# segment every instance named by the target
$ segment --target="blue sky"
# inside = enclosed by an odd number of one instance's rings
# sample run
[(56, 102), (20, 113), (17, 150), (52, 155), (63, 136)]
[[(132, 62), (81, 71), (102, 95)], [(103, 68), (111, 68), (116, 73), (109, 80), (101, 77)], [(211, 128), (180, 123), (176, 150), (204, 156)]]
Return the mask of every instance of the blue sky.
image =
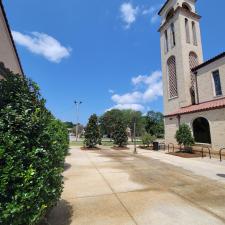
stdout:
[[(51, 0), (39, 1), (21, 0), (19, 1), (4, 1), (5, 6), (13, 34), (16, 40), (19, 53), (25, 73), (40, 85), (42, 94), (47, 101), (47, 106), (57, 118), (66, 121), (75, 121), (75, 107), (73, 103), (75, 99), (83, 101), (80, 118), (82, 123), (86, 123), (89, 116), (93, 113), (101, 114), (112, 107), (140, 109), (144, 112), (151, 109), (158, 111), (163, 111), (162, 96), (160, 50), (158, 29), (160, 21), (156, 14), (160, 6), (165, 1), (151, 0), (134, 0), (130, 1), (114, 0)], [(198, 13), (203, 16), (201, 23), (204, 58), (209, 59), (225, 50), (224, 42), (225, 32), (223, 24), (225, 20), (225, 0), (219, 0), (215, 1), (206, 0), (197, 2)]]

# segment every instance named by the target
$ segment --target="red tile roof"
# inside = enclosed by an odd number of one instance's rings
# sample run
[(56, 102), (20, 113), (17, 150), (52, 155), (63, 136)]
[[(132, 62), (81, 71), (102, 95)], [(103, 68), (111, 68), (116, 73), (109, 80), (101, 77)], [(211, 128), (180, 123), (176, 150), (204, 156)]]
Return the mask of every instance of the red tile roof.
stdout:
[(186, 114), (197, 112), (211, 110), (222, 108), (225, 108), (225, 98), (221, 98), (221, 99), (214, 100), (202, 103), (196, 105), (192, 105), (187, 107), (184, 107), (173, 113), (164, 116), (167, 116), (165, 117), (172, 116)]

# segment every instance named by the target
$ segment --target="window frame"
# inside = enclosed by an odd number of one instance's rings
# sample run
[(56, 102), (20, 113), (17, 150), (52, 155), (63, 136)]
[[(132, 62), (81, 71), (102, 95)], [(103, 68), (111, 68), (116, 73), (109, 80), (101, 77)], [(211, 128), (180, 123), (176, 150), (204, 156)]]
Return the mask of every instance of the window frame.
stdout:
[(164, 43), (165, 47), (164, 45), (165, 50), (164, 51), (166, 55), (169, 51), (169, 43), (168, 30), (165, 30), (164, 33)]
[[(168, 97), (168, 101), (173, 100), (179, 98), (178, 84), (177, 73), (176, 57), (173, 55), (171, 56), (167, 59), (167, 64), (166, 62), (167, 66), (167, 87)], [(175, 60), (176, 77), (176, 91), (177, 95), (175, 96), (171, 96), (170, 92), (171, 94), (170, 79), (169, 68), (168, 63), (171, 58), (174, 58)]]
[(185, 28), (186, 42), (188, 44), (192, 43), (191, 42), (190, 30), (189, 21), (186, 17), (185, 20)]
[[(213, 71), (212, 70), (211, 75), (213, 87), (213, 93), (215, 98), (218, 98), (223, 96), (223, 92), (221, 82), (220, 74), (220, 70), (218, 69)], [(218, 73), (219, 80), (220, 84), (220, 88), (221, 94), (217, 94), (216, 85), (214, 75), (216, 73)]]
[(171, 38), (171, 46), (173, 49), (176, 45), (176, 38), (175, 31), (175, 27), (174, 23), (171, 23), (170, 28), (170, 32), (171, 36), (170, 34)]
[(196, 24), (193, 20), (192, 22), (192, 30), (193, 40), (193, 44), (196, 46), (198, 46), (198, 42), (197, 33)]

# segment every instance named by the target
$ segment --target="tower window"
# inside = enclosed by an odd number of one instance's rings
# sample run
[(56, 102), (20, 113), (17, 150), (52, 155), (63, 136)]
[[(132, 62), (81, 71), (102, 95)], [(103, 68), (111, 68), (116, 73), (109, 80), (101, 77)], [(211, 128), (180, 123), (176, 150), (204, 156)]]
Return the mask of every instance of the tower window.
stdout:
[(193, 44), (197, 46), (197, 38), (196, 29), (195, 22), (192, 22), (192, 26), (193, 38)]
[(172, 98), (178, 97), (177, 81), (176, 66), (176, 60), (174, 56), (172, 56), (168, 59), (167, 64), (168, 75), (169, 87), (169, 97)]
[(188, 11), (191, 11), (191, 7), (186, 3), (183, 3), (182, 5), (182, 9), (183, 8)]
[(175, 35), (175, 28), (173, 22), (171, 25), (171, 45), (173, 48), (176, 44)]
[(186, 37), (186, 42), (189, 43), (190, 43), (190, 35), (189, 26), (189, 22), (187, 18), (185, 19), (185, 23)]
[(197, 53), (191, 52), (189, 55), (190, 72), (191, 78), (191, 83), (190, 92), (192, 103), (193, 104), (197, 103), (196, 102), (195, 97), (195, 83), (196, 85), (195, 75), (192, 71), (192, 69), (196, 67), (196, 65), (197, 67), (199, 63), (198, 62), (198, 56), (195, 54)]
[(215, 71), (214, 71), (212, 75), (213, 75), (214, 84), (215, 94), (217, 96), (221, 96), (222, 94), (222, 90), (220, 77), (219, 70)]
[(166, 54), (169, 50), (168, 36), (168, 33), (166, 29), (164, 36), (165, 34), (165, 52)]

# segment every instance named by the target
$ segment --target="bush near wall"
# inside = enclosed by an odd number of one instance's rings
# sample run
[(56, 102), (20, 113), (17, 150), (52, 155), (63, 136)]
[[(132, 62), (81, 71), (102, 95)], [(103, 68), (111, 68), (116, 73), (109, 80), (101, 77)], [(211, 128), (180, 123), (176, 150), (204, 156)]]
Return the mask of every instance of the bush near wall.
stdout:
[(60, 198), (63, 187), (62, 173), (64, 166), (64, 162), (68, 149), (68, 135), (67, 130), (61, 122), (55, 119), (51, 113), (45, 108), (45, 102), (40, 95), (38, 86), (30, 80), (24, 77), (14, 74), (0, 65), (0, 73), (5, 79), (0, 80), (0, 224), (9, 225), (30, 225), (37, 224), (50, 208), (55, 205)]

